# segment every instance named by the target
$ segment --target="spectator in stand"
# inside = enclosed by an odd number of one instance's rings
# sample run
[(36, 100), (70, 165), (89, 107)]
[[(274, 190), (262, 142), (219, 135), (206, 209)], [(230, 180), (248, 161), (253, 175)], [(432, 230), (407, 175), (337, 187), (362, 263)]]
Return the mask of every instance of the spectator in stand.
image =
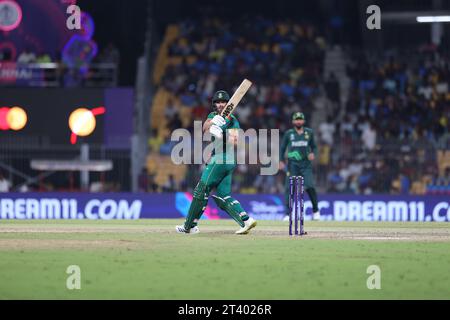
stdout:
[(30, 186), (26, 184), (22, 184), (18, 189), (19, 192), (24, 193), (29, 192), (30, 190)]
[(26, 48), (18, 57), (17, 62), (19, 64), (28, 64), (35, 63), (36, 61), (36, 57), (35, 53), (32, 52), (30, 48)]
[(434, 176), (430, 184), (427, 185), (427, 193), (429, 194), (436, 195), (434, 194), (441, 195), (450, 195), (450, 167), (446, 167), (445, 171), (441, 174), (434, 174)]
[(49, 54), (45, 53), (43, 53), (39, 54), (36, 58), (36, 63), (51, 63), (52, 61), (52, 60)]
[(410, 189), (411, 185), (410, 184), (410, 180), (407, 175), (403, 174), (405, 173), (400, 173), (399, 179), (400, 185), (400, 193), (403, 194), (409, 194)]
[(3, 172), (0, 171), (0, 192), (9, 192), (11, 187), (11, 182), (4, 176)]
[(158, 133), (157, 129), (152, 129), (152, 132), (149, 141), (150, 151), (153, 152), (158, 152), (160, 148), (160, 147), (164, 142), (164, 140), (162, 136), (158, 134)]
[(164, 185), (163, 186), (163, 192), (173, 192), (177, 190), (177, 184), (176, 182), (173, 174), (170, 174), (168, 179)]
[(322, 122), (319, 126), (319, 132), (320, 136), (324, 143), (328, 144), (329, 146), (333, 145), (336, 128), (334, 123), (333, 122), (333, 117), (329, 116), (331, 117), (328, 117), (326, 122)]
[(436, 185), (450, 187), (450, 167), (447, 167), (445, 171), (444, 175), (438, 177), (435, 182)]
[(376, 132), (372, 123), (371, 122), (368, 126), (364, 127), (361, 139), (362, 137), (363, 144), (366, 150), (370, 151), (374, 150), (376, 142)]
[(96, 192), (105, 192), (105, 185), (100, 181), (96, 181), (91, 183), (89, 188), (89, 192), (95, 193)]
[(164, 111), (164, 115), (165, 115), (167, 120), (170, 121), (174, 118), (177, 113), (178, 115), (178, 111), (173, 104), (173, 102), (174, 101), (170, 100)]
[(320, 142), (319, 152), (318, 163), (317, 177), (318, 181), (320, 184), (324, 184), (326, 181), (326, 175), (331, 163), (331, 148), (329, 144), (325, 141), (322, 139)]
[(329, 173), (327, 178), (329, 185), (329, 189), (328, 191), (333, 193), (337, 193), (341, 192), (345, 190), (346, 184), (344, 180), (341, 176), (338, 171), (338, 169), (332, 169)]

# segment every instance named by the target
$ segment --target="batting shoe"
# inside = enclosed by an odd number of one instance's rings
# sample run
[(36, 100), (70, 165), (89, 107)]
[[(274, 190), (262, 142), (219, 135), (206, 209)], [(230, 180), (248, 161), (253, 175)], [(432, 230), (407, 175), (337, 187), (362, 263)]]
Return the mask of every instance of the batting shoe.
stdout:
[(257, 226), (257, 221), (251, 217), (243, 223), (246, 225), (235, 232), (235, 234), (248, 234), (251, 229)]
[(313, 213), (313, 217), (312, 217), (314, 221), (319, 221), (321, 220), (320, 211), (315, 212)]
[(199, 233), (199, 230), (198, 226), (195, 226), (188, 230), (185, 229), (184, 225), (178, 225), (180, 226), (176, 226), (176, 229), (177, 233), (191, 234), (195, 234)]

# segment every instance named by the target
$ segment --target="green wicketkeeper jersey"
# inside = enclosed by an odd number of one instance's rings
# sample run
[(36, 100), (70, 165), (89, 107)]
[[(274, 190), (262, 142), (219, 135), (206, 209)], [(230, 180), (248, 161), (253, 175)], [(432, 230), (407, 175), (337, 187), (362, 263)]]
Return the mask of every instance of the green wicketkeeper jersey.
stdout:
[(313, 130), (309, 128), (304, 127), (304, 130), (302, 134), (298, 134), (295, 129), (289, 129), (283, 136), (281, 145), (280, 150), (280, 161), (284, 161), (285, 157), (286, 150), (288, 151), (287, 156), (289, 161), (295, 161), (302, 162), (302, 164), (309, 165), (310, 161), (308, 160), (307, 155), (312, 152), (317, 156), (317, 147), (315, 142)]
[[(226, 137), (225, 139), (226, 134), (226, 130), (233, 129), (239, 129), (240, 127), (239, 121), (237, 119), (234, 115), (231, 115), (229, 120), (227, 119), (226, 118), (227, 123), (222, 127), (224, 132), (223, 145), (223, 152), (226, 156)], [(215, 115), (219, 115), (218, 114), (217, 112), (212, 112), (208, 115), (207, 119), (211, 119), (214, 118)], [(213, 156), (218, 154), (215, 154), (213, 151)], [(215, 140), (214, 136), (213, 138), (213, 142)]]

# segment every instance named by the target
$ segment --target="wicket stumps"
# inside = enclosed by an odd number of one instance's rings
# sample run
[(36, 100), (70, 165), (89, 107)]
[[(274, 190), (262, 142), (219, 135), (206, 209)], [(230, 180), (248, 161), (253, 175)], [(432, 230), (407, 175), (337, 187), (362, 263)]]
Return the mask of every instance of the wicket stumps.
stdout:
[[(293, 234), (292, 225), (294, 221), (295, 235), (303, 235), (307, 234), (304, 230), (304, 178), (301, 176), (290, 176), (289, 179), (289, 211), (290, 209), (289, 218), (289, 235), (292, 236)], [(300, 225), (300, 231), (299, 228), (299, 223)]]

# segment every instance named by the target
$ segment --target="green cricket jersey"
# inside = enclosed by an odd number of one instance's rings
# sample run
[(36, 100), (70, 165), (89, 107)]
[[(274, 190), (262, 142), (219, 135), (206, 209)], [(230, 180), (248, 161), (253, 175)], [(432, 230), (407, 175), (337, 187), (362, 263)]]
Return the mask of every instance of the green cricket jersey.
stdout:
[[(227, 123), (224, 126), (224, 131), (223, 148), (223, 152), (225, 155), (226, 157), (226, 146), (225, 131), (231, 129), (239, 129), (240, 127), (239, 121), (237, 119), (234, 115), (231, 115), (229, 120), (226, 119)], [(217, 112), (212, 112), (208, 115), (207, 119), (211, 119), (214, 118), (215, 115), (219, 115), (218, 114)], [(219, 154), (215, 154), (213, 151), (213, 156), (217, 156)], [(215, 140), (214, 136), (213, 138), (213, 142)]]
[(317, 156), (317, 146), (315, 142), (313, 130), (310, 128), (304, 127), (304, 130), (302, 134), (298, 134), (294, 128), (288, 130), (283, 136), (280, 151), (280, 161), (284, 161), (286, 149), (288, 152), (287, 154), (289, 162), (290, 161), (300, 162), (301, 165), (310, 165), (310, 161), (308, 160), (307, 155), (312, 152)]

